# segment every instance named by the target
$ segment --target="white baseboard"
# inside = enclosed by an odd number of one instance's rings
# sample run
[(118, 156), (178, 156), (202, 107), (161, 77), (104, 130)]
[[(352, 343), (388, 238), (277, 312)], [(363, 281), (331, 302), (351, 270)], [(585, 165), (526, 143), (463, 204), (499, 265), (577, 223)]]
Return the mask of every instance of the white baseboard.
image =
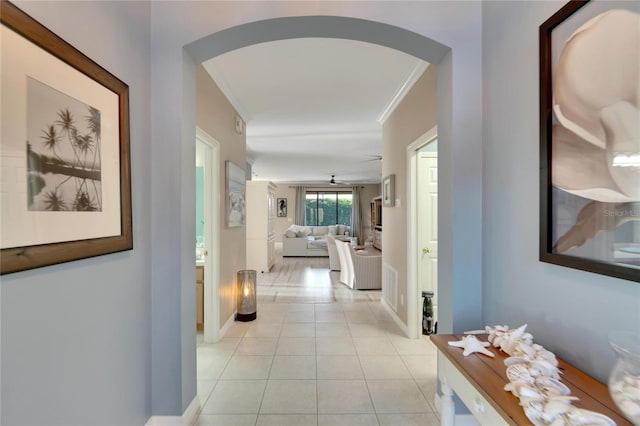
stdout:
[(235, 319), (237, 313), (236, 309), (226, 322), (221, 328), (219, 332), (219, 339), (223, 338), (227, 331), (234, 325)]
[(145, 426), (189, 426), (194, 423), (201, 408), (198, 396), (196, 395), (195, 397), (181, 416), (154, 416), (150, 417)]
[(383, 299), (381, 299), (381, 302), (383, 306), (391, 316), (394, 320), (398, 326), (405, 334), (405, 335), (409, 337), (409, 333), (407, 325), (399, 318), (391, 306), (389, 306), (387, 302)]

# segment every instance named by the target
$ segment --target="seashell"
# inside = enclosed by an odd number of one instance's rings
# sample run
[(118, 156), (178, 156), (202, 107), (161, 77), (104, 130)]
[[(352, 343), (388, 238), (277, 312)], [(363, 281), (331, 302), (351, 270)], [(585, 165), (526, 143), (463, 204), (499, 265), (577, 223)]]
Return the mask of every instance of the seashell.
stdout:
[(533, 359), (537, 354), (538, 350), (531, 344), (526, 344), (522, 343), (519, 345), (519, 349), (530, 359)]
[(521, 400), (530, 401), (540, 401), (545, 399), (545, 397), (539, 390), (532, 386), (527, 384), (520, 384), (515, 386), (516, 387), (517, 395)]
[(556, 367), (552, 364), (546, 361), (533, 360), (529, 362), (531, 367), (530, 371), (532, 376), (546, 376), (558, 379), (559, 377), (558, 371)]
[(546, 423), (552, 422), (562, 414), (566, 413), (570, 410), (570, 406), (571, 400), (563, 399), (554, 399), (547, 402), (544, 406), (544, 410), (542, 414), (542, 417)]
[(541, 387), (549, 392), (555, 393), (561, 395), (568, 395), (572, 392), (567, 386), (558, 380), (550, 377), (546, 377), (542, 376), (534, 379), (536, 387)]
[(549, 425), (546, 426), (565, 426), (567, 425), (567, 421), (564, 415), (561, 415), (557, 417), (551, 422), (547, 424)]
[(525, 365), (519, 364), (515, 364), (507, 367), (506, 372), (507, 376), (511, 382), (523, 382), (532, 384), (534, 383), (534, 379), (531, 375), (528, 369)]
[(469, 330), (471, 331), (466, 331), (462, 334), (471, 335), (476, 335), (487, 334), (487, 331), (485, 330)]
[(528, 324), (525, 324), (509, 332), (509, 338), (515, 340), (519, 339), (524, 335), (527, 325)]
[(573, 426), (616, 426), (616, 423), (608, 417), (600, 413), (584, 409), (581, 409), (571, 406), (569, 411), (566, 415), (569, 421), (569, 424)]
[(456, 347), (464, 348), (463, 354), (465, 357), (473, 353), (478, 352), (491, 357), (495, 357), (494, 353), (486, 349), (491, 344), (487, 342), (482, 342), (477, 339), (474, 335), (467, 335), (459, 341), (452, 341), (448, 342), (448, 345)]
[(558, 367), (558, 362), (556, 356), (551, 352), (543, 349), (543, 350), (538, 351), (535, 357), (536, 360), (542, 360), (548, 362), (554, 366), (554, 367)]
[(512, 357), (505, 358), (504, 362), (505, 366), (509, 366), (519, 364), (528, 364), (529, 360), (525, 358), (521, 357)]

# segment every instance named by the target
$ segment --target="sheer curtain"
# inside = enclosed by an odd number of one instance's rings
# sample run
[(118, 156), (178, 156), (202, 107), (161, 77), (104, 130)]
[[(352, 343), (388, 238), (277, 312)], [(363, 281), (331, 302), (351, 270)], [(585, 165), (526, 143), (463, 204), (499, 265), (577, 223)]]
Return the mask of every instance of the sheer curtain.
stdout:
[(306, 210), (305, 206), (306, 198), (306, 186), (297, 186), (296, 189), (295, 217), (294, 218), (295, 224), (303, 226), (306, 224)]
[(361, 188), (355, 185), (352, 189), (352, 203), (351, 226), (351, 235), (358, 238), (358, 244), (360, 244), (361, 228), (362, 217), (361, 202)]

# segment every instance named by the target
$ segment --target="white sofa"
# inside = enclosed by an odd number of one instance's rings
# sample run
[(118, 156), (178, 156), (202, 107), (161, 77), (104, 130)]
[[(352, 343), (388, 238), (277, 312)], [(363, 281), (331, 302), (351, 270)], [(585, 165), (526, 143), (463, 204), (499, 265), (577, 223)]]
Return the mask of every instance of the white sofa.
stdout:
[(319, 226), (303, 226), (293, 225), (283, 234), (283, 257), (329, 257), (326, 235), (343, 235), (350, 232), (350, 227), (345, 225)]

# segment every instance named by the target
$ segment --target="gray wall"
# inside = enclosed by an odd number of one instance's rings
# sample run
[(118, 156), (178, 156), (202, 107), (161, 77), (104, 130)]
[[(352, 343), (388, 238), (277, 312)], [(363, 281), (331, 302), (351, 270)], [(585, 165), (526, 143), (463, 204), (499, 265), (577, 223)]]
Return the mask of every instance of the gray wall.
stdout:
[(2, 411), (0, 423), (4, 425), (142, 425), (150, 416), (150, 224), (148, 218), (151, 214), (150, 183), (150, 116), (149, 107), (150, 85), (150, 4), (146, 2), (41, 2), (19, 1), (17, 5), (130, 86), (130, 103), (134, 250), (70, 263), (2, 276), (1, 281), (1, 393)]
[(607, 343), (607, 333), (614, 329), (640, 330), (640, 284), (538, 262), (539, 203), (538, 54), (538, 26), (559, 9), (565, 2), (483, 2), (483, 19), (484, 143), (483, 312), (485, 324), (507, 324), (514, 326), (526, 323), (536, 341), (602, 381), (606, 381), (613, 362), (613, 353)]

